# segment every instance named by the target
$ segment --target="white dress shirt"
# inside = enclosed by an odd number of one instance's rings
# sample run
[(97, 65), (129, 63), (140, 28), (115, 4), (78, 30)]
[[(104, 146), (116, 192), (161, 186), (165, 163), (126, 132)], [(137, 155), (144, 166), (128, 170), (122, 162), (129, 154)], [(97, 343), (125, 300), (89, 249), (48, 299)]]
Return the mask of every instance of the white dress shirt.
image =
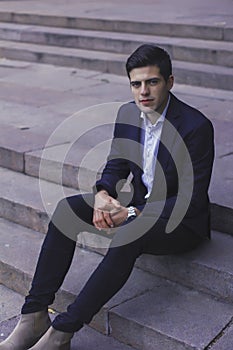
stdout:
[(162, 130), (163, 125), (169, 104), (170, 100), (170, 96), (169, 96), (167, 104), (158, 120), (153, 125), (142, 111), (140, 116), (143, 120), (144, 124), (145, 136), (143, 154), (143, 171), (142, 180), (148, 191), (144, 198), (148, 198), (150, 195), (152, 190), (154, 179), (155, 170), (157, 158), (158, 151)]

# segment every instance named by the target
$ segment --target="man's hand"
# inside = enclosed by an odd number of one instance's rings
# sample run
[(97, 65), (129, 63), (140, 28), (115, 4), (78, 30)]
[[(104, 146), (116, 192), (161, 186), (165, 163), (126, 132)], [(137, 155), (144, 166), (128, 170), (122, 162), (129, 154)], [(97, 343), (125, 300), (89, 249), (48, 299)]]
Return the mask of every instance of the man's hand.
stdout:
[(107, 230), (114, 227), (115, 225), (114, 221), (111, 217), (110, 212), (116, 212), (120, 210), (121, 206), (119, 202), (110, 196), (109, 195), (107, 191), (103, 190), (100, 190), (95, 196), (94, 210), (93, 219), (93, 223), (96, 228), (100, 230), (103, 229)]
[[(111, 232), (111, 229), (115, 228), (119, 226), (127, 219), (128, 213), (128, 209), (120, 204), (120, 202), (111, 197), (105, 190), (101, 190), (96, 194), (95, 199), (93, 219), (93, 223), (96, 228), (100, 230), (103, 230)], [(136, 208), (135, 208), (137, 216), (140, 215), (140, 211)]]
[(116, 210), (117, 209), (112, 210), (110, 213), (111, 218), (114, 224), (114, 227), (118, 227), (119, 226), (125, 221), (126, 221), (128, 214), (128, 209), (125, 207), (121, 206), (120, 208)]

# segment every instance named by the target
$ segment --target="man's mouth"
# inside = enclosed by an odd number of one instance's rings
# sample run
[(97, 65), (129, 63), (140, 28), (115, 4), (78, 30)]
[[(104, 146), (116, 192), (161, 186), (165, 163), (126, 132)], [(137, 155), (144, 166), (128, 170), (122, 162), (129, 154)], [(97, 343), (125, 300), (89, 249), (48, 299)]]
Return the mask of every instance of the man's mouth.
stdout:
[(152, 99), (142, 99), (138, 101), (143, 104), (148, 104), (152, 102), (154, 100)]

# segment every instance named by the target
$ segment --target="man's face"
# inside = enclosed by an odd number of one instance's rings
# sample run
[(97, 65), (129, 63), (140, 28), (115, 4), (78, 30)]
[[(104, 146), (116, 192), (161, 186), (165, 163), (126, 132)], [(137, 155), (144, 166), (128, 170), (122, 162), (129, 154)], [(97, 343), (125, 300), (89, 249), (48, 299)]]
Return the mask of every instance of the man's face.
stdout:
[(169, 77), (167, 83), (160, 73), (160, 69), (155, 65), (150, 66), (135, 68), (130, 72), (130, 83), (132, 92), (136, 103), (140, 110), (146, 114), (157, 112), (157, 113), (161, 114), (166, 105), (170, 89), (172, 88), (173, 84), (173, 76)]

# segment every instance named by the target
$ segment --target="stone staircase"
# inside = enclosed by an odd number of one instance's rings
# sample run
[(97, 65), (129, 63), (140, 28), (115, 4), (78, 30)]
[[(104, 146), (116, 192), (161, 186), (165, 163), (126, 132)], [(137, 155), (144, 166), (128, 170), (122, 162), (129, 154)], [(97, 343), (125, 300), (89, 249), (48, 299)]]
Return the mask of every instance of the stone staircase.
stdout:
[[(231, 236), (223, 233), (213, 232), (213, 240), (194, 252), (177, 257), (159, 257), (144, 255), (139, 259), (129, 280), (123, 289), (109, 302), (105, 305), (92, 322), (91, 326), (105, 334), (109, 334), (123, 343), (127, 344), (136, 349), (209, 349), (214, 340), (228, 332), (231, 328), (233, 309), (233, 296), (232, 287), (233, 283), (232, 256), (233, 242)], [(7, 287), (25, 296), (28, 290), (44, 235), (48, 219), (48, 215), (41, 200), (38, 179), (6, 168), (1, 168), (0, 211), (0, 234), (1, 238), (0, 253), (0, 282)], [(108, 239), (94, 238), (89, 233), (83, 233), (79, 238), (74, 260), (72, 266), (63, 286), (58, 294), (53, 308), (58, 311), (64, 310), (73, 299), (97, 265), (101, 260), (101, 256), (108, 244)], [(60, 191), (58, 184), (41, 180), (43, 184), (54, 197), (54, 201), (50, 203), (51, 212), (59, 199), (57, 195)], [(68, 196), (78, 191), (68, 187), (65, 191)]]
[(58, 16), (50, 16), (26, 13), (5, 12), (0, 12), (0, 56), (13, 59), (70, 66), (122, 75), (126, 74), (124, 66), (126, 57), (138, 46), (142, 43), (155, 43), (167, 49), (173, 59), (174, 72), (178, 83), (229, 90), (233, 90), (232, 78), (233, 74), (233, 31), (232, 27), (210, 26), (186, 25), (170, 23), (153, 23), (87, 18), (78, 18)]
[[(91, 326), (104, 334), (110, 335), (109, 339), (115, 338), (123, 344), (119, 349), (159, 350), (230, 350), (233, 328), (233, 271), (232, 208), (215, 205), (212, 208), (212, 227), (219, 230), (212, 233), (213, 239), (194, 252), (180, 256), (158, 257), (147, 255), (140, 257), (129, 280), (120, 292), (109, 301), (92, 321)], [(124, 21), (61, 17), (31, 14), (0, 12), (0, 55), (7, 58), (76, 67), (113, 73), (123, 74), (123, 63), (127, 54), (141, 42), (155, 41), (168, 49), (175, 61), (175, 72), (179, 82), (195, 84), (199, 86), (232, 90), (232, 30), (218, 27), (170, 24), (143, 23)], [(1, 137), (0, 144), (0, 283), (5, 286), (23, 295), (27, 293), (49, 218), (60, 198), (89, 189), (98, 163), (92, 168), (82, 163), (83, 155), (90, 150), (92, 140), (91, 136), (78, 145), (79, 154), (63, 135), (48, 145), (46, 155), (42, 151), (47, 141), (48, 136), (17, 129), (7, 126), (2, 126), (0, 132)], [(75, 257), (70, 270), (53, 306), (55, 310), (62, 311), (74, 298), (100, 261), (109, 243), (108, 238), (96, 237), (86, 232), (79, 236)], [(108, 153), (105, 145), (95, 153), (96, 158), (103, 157)], [(57, 154), (66, 154), (68, 144), (69, 152), (62, 165)], [(82, 173), (81, 185), (77, 180), (78, 172)], [(99, 133), (98, 143), (107, 136)], [(43, 158), (43, 171), (39, 168)], [(62, 167), (62, 180), (58, 175)]]

